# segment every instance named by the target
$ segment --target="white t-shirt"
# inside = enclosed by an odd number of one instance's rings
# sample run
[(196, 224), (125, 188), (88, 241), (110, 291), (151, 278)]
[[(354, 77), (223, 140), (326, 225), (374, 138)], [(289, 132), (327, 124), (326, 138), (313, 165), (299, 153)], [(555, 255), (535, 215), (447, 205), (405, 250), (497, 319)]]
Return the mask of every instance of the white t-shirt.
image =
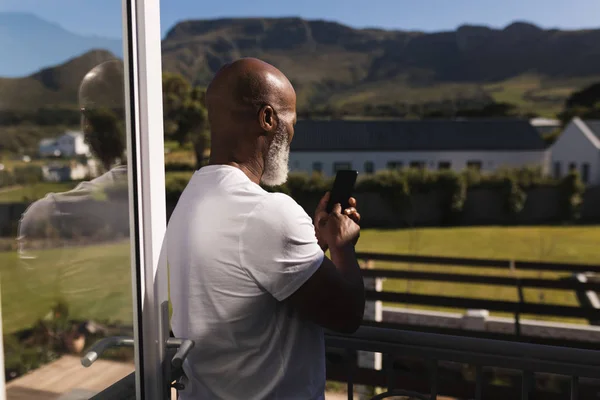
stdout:
[(266, 192), (235, 167), (221, 165), (204, 167), (195, 173), (183, 193), (169, 221), (166, 241), (170, 280), (170, 294), (173, 310), (171, 325), (176, 337), (194, 339), (195, 345), (183, 366), (190, 383), (181, 394), (181, 399), (249, 399), (319, 400), (324, 398), (325, 376), (325, 355), (323, 329), (317, 325), (299, 318), (296, 312), (283, 301), (301, 287), (323, 262), (324, 254), (317, 243), (311, 218), (292, 198), (283, 194)]

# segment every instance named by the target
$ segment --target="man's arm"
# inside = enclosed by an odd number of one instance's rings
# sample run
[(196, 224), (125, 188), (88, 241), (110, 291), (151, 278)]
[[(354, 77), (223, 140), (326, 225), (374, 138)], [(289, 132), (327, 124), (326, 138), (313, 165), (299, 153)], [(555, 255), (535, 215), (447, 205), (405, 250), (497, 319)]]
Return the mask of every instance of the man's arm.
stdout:
[(331, 260), (325, 256), (321, 265), (309, 279), (295, 292), (287, 300), (299, 313), (301, 317), (312, 321), (325, 328), (344, 333), (352, 333), (356, 331), (362, 322), (364, 312), (365, 298), (364, 285), (361, 272), (352, 245), (344, 248), (331, 249)]
[(331, 260), (325, 257), (322, 264), (312, 276), (290, 297), (289, 301), (300, 313), (303, 317), (312, 320), (320, 325), (333, 330), (348, 333), (354, 332), (361, 324), (364, 312), (365, 296), (363, 279), (355, 254), (354, 247), (360, 234), (358, 223), (361, 215), (355, 210), (356, 202), (355, 198), (350, 199), (351, 208), (343, 211), (338, 203), (330, 215), (325, 212), (325, 207), (329, 196), (328, 192), (320, 202), (315, 215), (316, 230), (318, 242), (323, 244), (330, 249)]
[(303, 209), (290, 197), (282, 194), (271, 194), (249, 214), (240, 234), (239, 252), (241, 265), (257, 283), (279, 301), (286, 301), (297, 310), (302, 317), (311, 320), (324, 327), (343, 332), (354, 332), (361, 323), (364, 309), (364, 288), (361, 272), (354, 253), (354, 245), (360, 233), (360, 227), (346, 213), (342, 214), (340, 204), (336, 205), (333, 212), (320, 222), (319, 235), (330, 249), (331, 259), (327, 258), (318, 243), (313, 222)]

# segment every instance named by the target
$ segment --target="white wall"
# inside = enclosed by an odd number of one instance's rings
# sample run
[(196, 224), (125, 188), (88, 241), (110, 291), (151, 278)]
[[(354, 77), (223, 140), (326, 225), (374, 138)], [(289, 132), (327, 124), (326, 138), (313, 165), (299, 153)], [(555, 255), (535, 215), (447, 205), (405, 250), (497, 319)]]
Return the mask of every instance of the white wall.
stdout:
[(56, 147), (60, 152), (63, 157), (72, 157), (76, 155), (86, 155), (90, 152), (89, 147), (85, 142), (84, 135), (81, 133), (74, 132), (75, 134), (71, 133), (67, 133), (61, 136), (57, 139), (57, 143)]
[(55, 155), (55, 152), (58, 148), (55, 143), (53, 144), (44, 144), (39, 146), (38, 153), (40, 157), (50, 157)]
[(66, 157), (70, 157), (74, 155), (75, 138), (70, 135), (66, 134), (57, 139), (58, 147), (59, 151), (60, 149), (61, 156)]
[(75, 144), (74, 148), (75, 154), (80, 155), (88, 155), (90, 152), (89, 146), (86, 142), (85, 144), (85, 139), (83, 134), (76, 136), (75, 140)]
[(365, 162), (373, 162), (375, 171), (385, 169), (389, 161), (402, 161), (405, 168), (413, 161), (425, 161), (427, 169), (438, 169), (438, 162), (450, 161), (451, 169), (458, 172), (466, 169), (468, 161), (482, 161), (482, 171), (493, 171), (503, 167), (541, 166), (548, 174), (550, 163), (550, 151), (508, 152), (479, 152), (362, 152), (358, 152), (291, 152), (289, 162), (290, 172), (313, 172), (313, 163), (321, 162), (323, 167), (322, 173), (327, 176), (334, 175), (333, 166), (335, 162), (351, 162), (353, 168), (364, 174)]
[(575, 118), (568, 124), (563, 132), (551, 148), (551, 157), (552, 161), (551, 172), (555, 176), (555, 166), (557, 162), (560, 166), (561, 172), (558, 177), (565, 176), (569, 170), (569, 164), (574, 163), (580, 174), (582, 173), (582, 165), (587, 162), (590, 166), (589, 179), (588, 184), (595, 185), (600, 184), (600, 142), (579, 118)]

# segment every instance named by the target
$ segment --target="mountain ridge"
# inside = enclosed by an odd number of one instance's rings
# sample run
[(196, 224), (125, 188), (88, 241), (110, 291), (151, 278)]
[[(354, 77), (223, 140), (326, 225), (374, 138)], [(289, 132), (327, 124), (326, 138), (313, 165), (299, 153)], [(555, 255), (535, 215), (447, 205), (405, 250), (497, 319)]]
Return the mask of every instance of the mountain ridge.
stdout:
[[(600, 79), (600, 29), (572, 30), (544, 29), (525, 21), (516, 21), (500, 29), (473, 24), (464, 24), (453, 30), (433, 33), (372, 28), (355, 28), (333, 21), (322, 19), (308, 20), (296, 17), (274, 18), (255, 17), (181, 21), (168, 30), (162, 42), (163, 70), (181, 74), (195, 84), (206, 85), (221, 65), (241, 57), (258, 57), (280, 68), (290, 79), (297, 90), (299, 108), (337, 108), (351, 114), (364, 112), (366, 107), (408, 108), (416, 104), (450, 104), (454, 107), (468, 107), (496, 102), (513, 103), (524, 111), (549, 115), (556, 112), (570, 93)], [(46, 80), (47, 89), (61, 91), (61, 87)]]

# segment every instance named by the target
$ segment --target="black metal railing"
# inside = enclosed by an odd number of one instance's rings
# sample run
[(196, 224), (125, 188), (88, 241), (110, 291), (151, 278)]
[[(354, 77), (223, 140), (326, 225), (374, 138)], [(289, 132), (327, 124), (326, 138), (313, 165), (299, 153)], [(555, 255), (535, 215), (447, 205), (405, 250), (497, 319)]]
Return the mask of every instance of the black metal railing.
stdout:
[[(519, 334), (520, 315), (527, 314), (548, 317), (581, 318), (593, 323), (600, 321), (600, 309), (584, 304), (577, 306), (525, 302), (524, 290), (529, 288), (574, 291), (581, 300), (586, 292), (600, 292), (600, 282), (587, 281), (583, 282), (575, 279), (572, 274), (585, 273), (600, 274), (600, 266), (582, 264), (516, 261), (510, 260), (443, 257), (370, 253), (357, 253), (358, 258), (369, 263), (372, 268), (363, 270), (364, 277), (446, 282), (454, 282), (464, 284), (501, 286), (515, 288), (516, 301), (428, 294), (418, 294), (368, 290), (366, 294), (368, 300), (395, 303), (469, 309), (483, 309), (514, 314), (516, 330)], [(505, 275), (489, 275), (443, 272), (412, 271), (393, 269), (373, 269), (374, 261), (397, 263), (408, 263), (416, 265), (433, 265), (445, 267), (460, 267), (493, 269), (511, 272), (510, 276)], [(520, 276), (519, 271), (560, 272), (565, 273), (561, 279), (551, 278), (533, 278)]]
[[(354, 399), (354, 385), (358, 384), (385, 388), (386, 392), (373, 396), (373, 400), (401, 396), (417, 399), (435, 400), (440, 395), (461, 399), (493, 400), (500, 399), (546, 400), (561, 399), (581, 400), (600, 398), (600, 382), (593, 381), (600, 378), (600, 351), (579, 349), (523, 343), (370, 327), (361, 327), (354, 335), (343, 335), (331, 333), (326, 334), (326, 345), (329, 351), (341, 350), (347, 354), (345, 362), (328, 364), (328, 380), (347, 382), (348, 386), (348, 399)], [(358, 367), (352, 354), (358, 351), (382, 353), (384, 358), (384, 369), (380, 371)], [(520, 380), (512, 379), (511, 383), (497, 384), (488, 372), (499, 368), (519, 372)], [(443, 367), (444, 363), (458, 363), (468, 365), (474, 373), (473, 380), (465, 379), (463, 374)], [(548, 378), (548, 374), (558, 379), (552, 390), (538, 385), (536, 377)]]

